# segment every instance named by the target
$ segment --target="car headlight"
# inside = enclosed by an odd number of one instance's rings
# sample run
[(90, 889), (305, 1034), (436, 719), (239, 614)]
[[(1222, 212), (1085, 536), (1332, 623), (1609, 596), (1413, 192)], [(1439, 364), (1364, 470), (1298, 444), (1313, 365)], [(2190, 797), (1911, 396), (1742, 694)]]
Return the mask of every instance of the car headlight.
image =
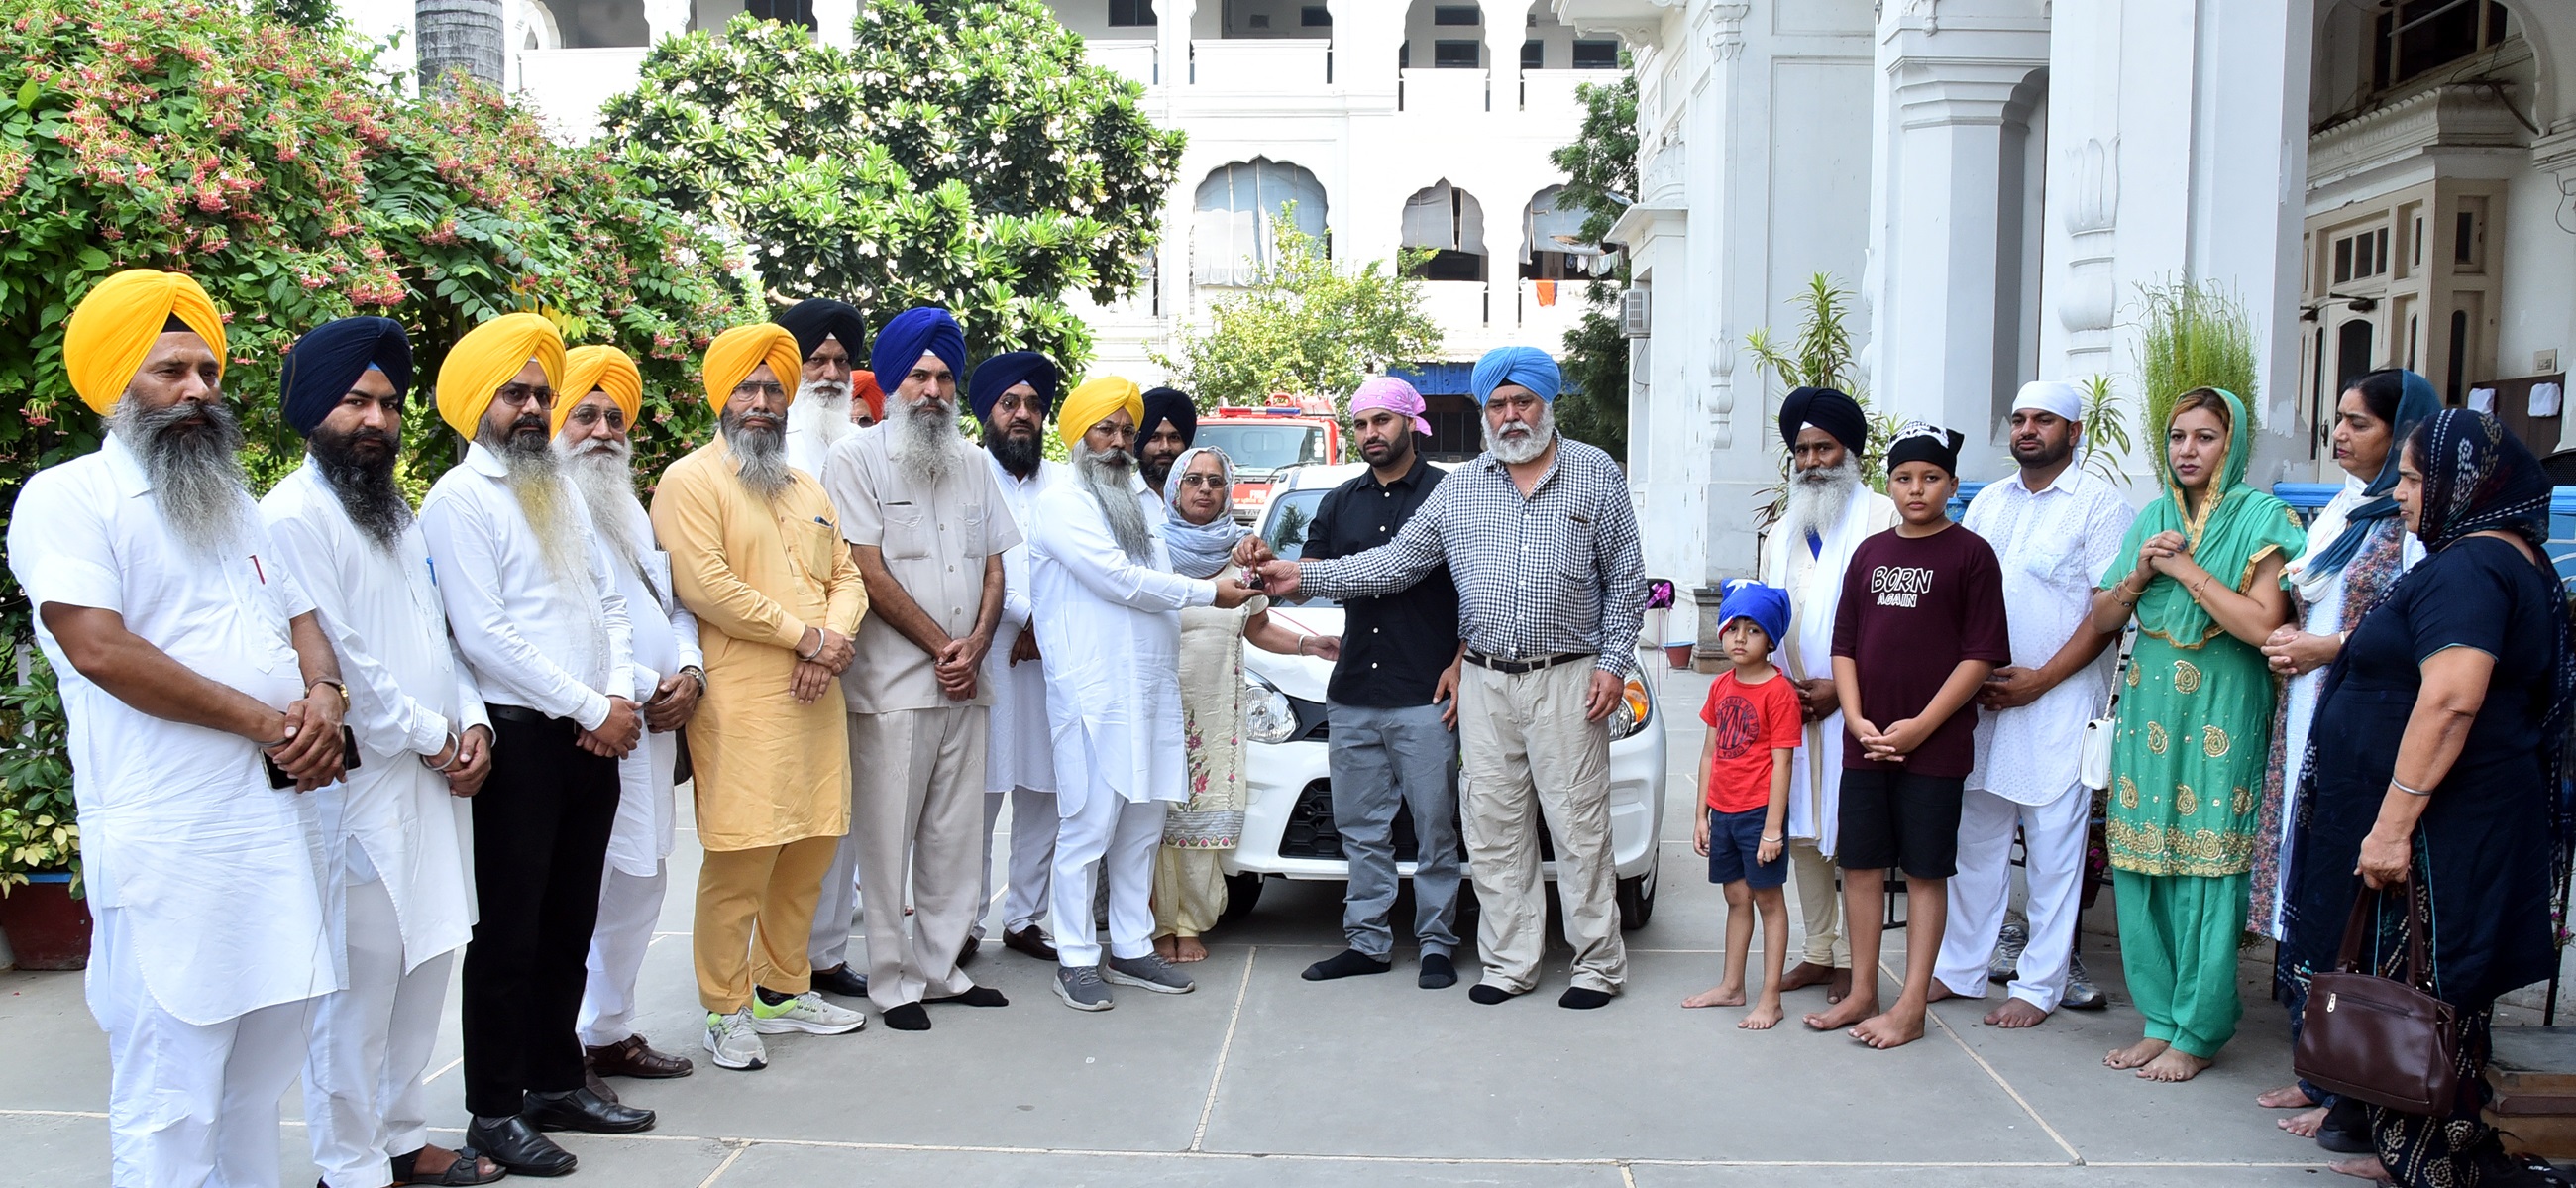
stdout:
[(1299, 719), (1286, 695), (1265, 679), (1248, 671), (1243, 676), (1246, 738), (1255, 743), (1278, 744), (1287, 742), (1299, 732)]
[(1621, 740), (1637, 735), (1649, 722), (1652, 715), (1652, 704), (1639, 677), (1631, 675), (1624, 684), (1619, 702), (1608, 719), (1611, 741)]

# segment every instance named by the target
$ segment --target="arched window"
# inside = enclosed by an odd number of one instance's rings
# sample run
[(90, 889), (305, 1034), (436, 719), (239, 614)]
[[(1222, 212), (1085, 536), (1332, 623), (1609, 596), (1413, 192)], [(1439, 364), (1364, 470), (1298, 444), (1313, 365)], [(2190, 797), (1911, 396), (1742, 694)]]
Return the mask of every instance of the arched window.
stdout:
[(1257, 283), (1262, 269), (1274, 259), (1275, 247), (1271, 221), (1293, 204), (1293, 223), (1298, 231), (1322, 241), (1326, 236), (1327, 201), (1321, 183), (1311, 172), (1294, 164), (1257, 157), (1249, 162), (1232, 162), (1211, 172), (1197, 190), (1193, 226), (1194, 278), (1197, 284), (1237, 286)]
[(1580, 233), (1589, 213), (1569, 197), (1562, 185), (1549, 187), (1537, 193), (1524, 208), (1522, 240), (1518, 256), (1521, 279), (1585, 279), (1595, 275), (1595, 267), (1602, 257), (1597, 245), (1581, 240)]
[(1414, 194), (1406, 201), (1401, 224), (1401, 245), (1406, 248), (1430, 250), (1434, 255), (1411, 270), (1418, 279), (1446, 281), (1483, 281), (1487, 279), (1484, 221), (1480, 203), (1470, 194), (1443, 180)]

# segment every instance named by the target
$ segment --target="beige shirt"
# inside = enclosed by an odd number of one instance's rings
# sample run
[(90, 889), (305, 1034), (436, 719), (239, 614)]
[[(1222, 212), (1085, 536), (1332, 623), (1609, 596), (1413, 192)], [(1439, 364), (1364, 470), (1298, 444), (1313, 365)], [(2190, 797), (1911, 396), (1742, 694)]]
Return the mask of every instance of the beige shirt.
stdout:
[[(972, 634), (981, 614), (986, 561), (1023, 541), (982, 452), (960, 438), (956, 461), (941, 482), (920, 485), (889, 457), (894, 432), (865, 432), (844, 439), (833, 447), (824, 465), (823, 485), (838, 513), (840, 533), (850, 544), (879, 548), (894, 582), (952, 639)], [(991, 704), (990, 690), (980, 680), (974, 700), (952, 703), (938, 687), (933, 655), (875, 615), (862, 623), (855, 641), (856, 657), (840, 681), (849, 712), (871, 713)]]

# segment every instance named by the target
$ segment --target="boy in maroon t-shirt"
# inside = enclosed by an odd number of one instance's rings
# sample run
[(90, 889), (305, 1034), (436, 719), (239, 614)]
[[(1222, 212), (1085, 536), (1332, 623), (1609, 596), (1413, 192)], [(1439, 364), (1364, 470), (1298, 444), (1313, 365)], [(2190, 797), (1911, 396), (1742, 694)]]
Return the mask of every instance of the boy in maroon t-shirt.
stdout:
[[(1853, 964), (1853, 993), (1834, 1008), (1805, 1018), (1816, 1029), (1843, 1029), (1874, 1048), (1892, 1048), (1921, 1038), (1946, 917), (1946, 880), (1955, 873), (1962, 790), (1973, 765), (1974, 696), (1992, 669), (2011, 660), (2000, 565), (1987, 542), (1949, 521), (1945, 506), (1957, 489), (1958, 433), (1915, 423), (1900, 432), (1888, 452), (1889, 493), (1899, 507), (1901, 523), (1860, 543), (1847, 571), (1834, 634), (1833, 667), (1847, 730), (1835, 857), (1842, 871)], [(1892, 1009), (1880, 1012), (1878, 980), (1885, 870), (1901, 868), (1907, 887), (1907, 960), (1903, 991)]]
[(1705, 790), (1694, 833), (1694, 851), (1710, 860), (1710, 881), (1721, 884), (1728, 906), (1723, 980), (1719, 985), (1684, 1000), (1686, 1009), (1744, 1004), (1747, 957), (1757, 907), (1764, 927), (1765, 976), (1758, 1005), (1737, 1025), (1745, 1029), (1768, 1029), (1780, 1022), (1784, 957), (1787, 949), (1785, 827), (1793, 756), (1803, 737), (1801, 702), (1795, 688), (1769, 661), (1773, 649), (1786, 632), (1792, 612), (1785, 593), (1756, 581), (1729, 581), (1722, 601), (1720, 639), (1733, 666), (1714, 683), (1700, 716), (1708, 727), (1700, 764)]

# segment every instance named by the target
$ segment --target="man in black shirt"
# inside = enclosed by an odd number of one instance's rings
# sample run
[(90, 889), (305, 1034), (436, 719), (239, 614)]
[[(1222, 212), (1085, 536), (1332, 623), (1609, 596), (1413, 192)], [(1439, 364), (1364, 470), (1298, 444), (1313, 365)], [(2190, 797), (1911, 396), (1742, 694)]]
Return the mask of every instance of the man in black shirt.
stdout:
[[(1418, 985), (1429, 990), (1454, 985), (1455, 905), (1461, 875), (1457, 826), (1455, 706), (1459, 652), (1457, 592), (1445, 566), (1402, 592), (1347, 601), (1342, 652), (1327, 690), (1332, 808), (1350, 870), (1344, 924), (1351, 948), (1308, 968), (1302, 977), (1314, 981), (1389, 971), (1392, 945), (1389, 917), (1399, 890), (1392, 824), (1399, 805), (1409, 808), (1417, 840), (1415, 935), (1421, 951)], [(1378, 376), (1361, 385), (1350, 406), (1361, 454), (1372, 468), (1325, 495), (1309, 528), (1304, 557), (1326, 559), (1355, 554), (1388, 542), (1426, 500), (1443, 474), (1421, 456), (1415, 434), (1429, 435), (1422, 398), (1403, 380)]]

